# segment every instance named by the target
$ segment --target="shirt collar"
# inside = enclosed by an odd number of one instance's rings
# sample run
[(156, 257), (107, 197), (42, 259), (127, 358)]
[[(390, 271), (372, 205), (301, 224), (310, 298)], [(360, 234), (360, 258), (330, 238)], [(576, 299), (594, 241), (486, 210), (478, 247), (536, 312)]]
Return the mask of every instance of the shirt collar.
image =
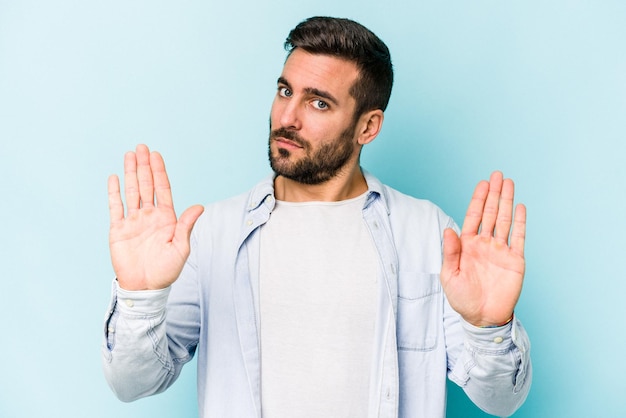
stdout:
[(390, 213), (388, 205), (388, 198), (386, 189), (382, 183), (374, 176), (366, 170), (362, 169), (366, 182), (368, 186), (368, 195), (364, 207), (365, 208), (367, 207), (377, 199), (380, 198), (381, 201), (388, 215)]
[[(275, 204), (274, 189), (274, 183), (275, 175), (273, 172), (256, 185), (250, 194), (247, 206), (247, 211), (250, 212), (258, 208), (264, 204), (270, 212), (274, 209)], [(373, 202), (380, 197), (388, 215), (389, 213), (386, 191), (384, 185), (374, 176), (366, 170), (362, 169), (368, 188), (368, 194), (364, 206), (365, 209)]]
[(265, 204), (268, 210), (272, 211), (275, 205), (274, 190), (274, 182), (275, 174), (272, 173), (266, 177), (254, 187), (249, 196), (247, 207), (247, 211), (250, 212), (258, 208), (262, 205)]

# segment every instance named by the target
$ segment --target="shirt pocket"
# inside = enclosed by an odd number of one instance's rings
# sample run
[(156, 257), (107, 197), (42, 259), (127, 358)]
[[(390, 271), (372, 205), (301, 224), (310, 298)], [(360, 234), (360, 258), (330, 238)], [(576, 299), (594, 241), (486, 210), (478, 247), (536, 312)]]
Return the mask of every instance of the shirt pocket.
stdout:
[(438, 274), (409, 272), (403, 272), (399, 275), (398, 292), (397, 342), (399, 350), (420, 351), (424, 352), (433, 350), (437, 346), (438, 332), (442, 320), (441, 309), (442, 299), (441, 294), (442, 290)]

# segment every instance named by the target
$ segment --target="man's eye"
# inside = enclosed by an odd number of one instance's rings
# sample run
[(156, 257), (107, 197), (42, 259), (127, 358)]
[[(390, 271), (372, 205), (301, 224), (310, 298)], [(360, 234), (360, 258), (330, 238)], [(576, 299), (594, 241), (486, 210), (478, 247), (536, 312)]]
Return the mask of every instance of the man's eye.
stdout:
[(313, 101), (313, 106), (318, 109), (323, 110), (327, 109), (328, 108), (328, 104), (325, 101), (317, 99)]
[(283, 97), (291, 97), (292, 95), (292, 93), (290, 89), (286, 87), (280, 87), (279, 90), (279, 95)]

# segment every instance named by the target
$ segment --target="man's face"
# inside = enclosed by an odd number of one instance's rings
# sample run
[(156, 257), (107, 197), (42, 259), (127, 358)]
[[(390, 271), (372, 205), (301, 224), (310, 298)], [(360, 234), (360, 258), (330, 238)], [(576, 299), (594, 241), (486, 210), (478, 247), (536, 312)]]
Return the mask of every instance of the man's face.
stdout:
[(334, 177), (341, 169), (358, 162), (359, 147), (355, 137), (356, 124), (354, 117), (356, 102), (349, 92), (359, 73), (354, 63), (326, 55), (315, 55), (296, 48), (291, 54), (286, 62), (281, 76), (278, 81), (277, 93), (272, 106), (270, 121), (269, 156), (271, 167), (277, 174), (301, 183), (310, 184), (320, 184)]

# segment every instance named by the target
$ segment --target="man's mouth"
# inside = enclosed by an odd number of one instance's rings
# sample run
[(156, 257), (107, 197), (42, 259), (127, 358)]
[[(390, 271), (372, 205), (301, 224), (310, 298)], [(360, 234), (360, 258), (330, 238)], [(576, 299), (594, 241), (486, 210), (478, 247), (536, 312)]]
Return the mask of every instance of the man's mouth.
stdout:
[(295, 132), (282, 128), (280, 128), (273, 131), (271, 136), (273, 140), (277, 142), (277, 145), (282, 146), (289, 149), (293, 149), (300, 148), (300, 149), (305, 148), (305, 143), (302, 139), (298, 138), (298, 136)]
[(277, 136), (273, 138), (278, 144), (279, 145), (288, 148), (302, 148), (304, 147), (297, 142), (293, 140), (285, 138), (286, 137)]

